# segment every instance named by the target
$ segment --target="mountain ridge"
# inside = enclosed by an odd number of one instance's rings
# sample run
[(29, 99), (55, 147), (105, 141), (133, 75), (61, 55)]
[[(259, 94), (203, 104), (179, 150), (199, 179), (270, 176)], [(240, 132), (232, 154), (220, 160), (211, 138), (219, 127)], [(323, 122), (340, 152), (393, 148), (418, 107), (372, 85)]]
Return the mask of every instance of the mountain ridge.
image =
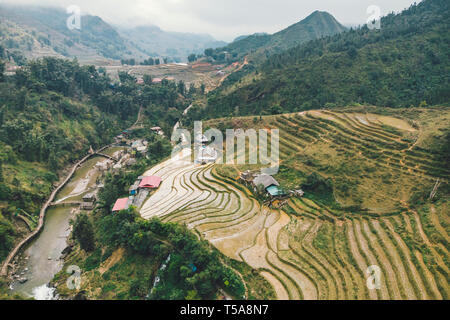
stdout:
[[(24, 57), (33, 59), (47, 56), (72, 58), (76, 57), (81, 62), (96, 64), (99, 61), (111, 63), (118, 60), (132, 58), (138, 60), (143, 60), (151, 56), (158, 57), (167, 57), (177, 62), (185, 61), (191, 51), (201, 52), (208, 47), (223, 46), (225, 42), (216, 41), (212, 36), (205, 34), (167, 32), (155, 26), (142, 26), (127, 30), (110, 24), (98, 16), (90, 15), (82, 15), (81, 29), (68, 30), (66, 23), (69, 16), (63, 9), (52, 7), (45, 7), (10, 5), (0, 4), (0, 33), (2, 37), (0, 44), (12, 51), (20, 52)], [(139, 30), (147, 30), (150, 32), (139, 32)], [(153, 46), (153, 50), (148, 49)]]
[(232, 43), (227, 46), (217, 49), (216, 52), (225, 51), (231, 53), (234, 58), (240, 59), (249, 54), (251, 60), (262, 61), (272, 54), (278, 53), (308, 41), (327, 36), (337, 34), (348, 29), (341, 24), (330, 14), (326, 12), (315, 11), (304, 19), (281, 30), (273, 34), (256, 33), (245, 37), (239, 37)]
[(270, 57), (262, 66), (246, 66), (242, 70), (225, 80), (222, 87), (209, 95), (210, 117), (236, 115), (252, 115), (301, 111), (318, 108), (360, 104), (393, 107), (423, 106), (448, 103), (449, 81), (448, 32), (448, 3), (440, 0), (427, 0), (398, 14), (389, 14), (381, 19), (382, 30), (369, 30), (367, 26), (325, 38), (311, 41)]

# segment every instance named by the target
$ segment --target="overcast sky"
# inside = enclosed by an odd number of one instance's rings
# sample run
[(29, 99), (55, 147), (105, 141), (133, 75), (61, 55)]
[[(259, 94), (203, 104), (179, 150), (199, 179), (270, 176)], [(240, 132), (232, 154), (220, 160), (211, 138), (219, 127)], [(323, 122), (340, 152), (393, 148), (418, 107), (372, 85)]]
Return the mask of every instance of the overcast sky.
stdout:
[(316, 10), (327, 11), (343, 24), (365, 24), (370, 14), (367, 13), (367, 8), (372, 5), (379, 6), (382, 16), (393, 11), (398, 12), (416, 2), (409, 0), (0, 0), (1, 3), (27, 4), (64, 7), (71, 5), (77, 5), (81, 8), (82, 12), (100, 16), (106, 21), (113, 24), (125, 26), (148, 25), (158, 25), (162, 30), (201, 33), (209, 33), (219, 40), (230, 41), (240, 35), (262, 32), (273, 33), (301, 20)]

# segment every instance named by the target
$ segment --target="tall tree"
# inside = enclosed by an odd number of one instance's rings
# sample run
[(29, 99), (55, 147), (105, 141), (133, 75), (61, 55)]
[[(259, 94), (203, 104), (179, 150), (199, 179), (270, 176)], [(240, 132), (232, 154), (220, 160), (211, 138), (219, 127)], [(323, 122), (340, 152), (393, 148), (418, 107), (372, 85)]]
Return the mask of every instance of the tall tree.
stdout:
[(193, 62), (197, 60), (197, 58), (196, 54), (191, 54), (188, 56), (188, 60), (189, 62)]
[(180, 80), (178, 83), (178, 91), (181, 95), (185, 95), (186, 87), (184, 81)]
[(4, 180), (3, 174), (2, 161), (0, 161), (0, 182), (3, 182)]
[(0, 82), (3, 82), (4, 80), (4, 75), (5, 65), (3, 61), (0, 61)]
[(94, 230), (92, 224), (89, 219), (89, 217), (85, 214), (80, 214), (77, 218), (74, 224), (73, 235), (80, 245), (81, 249), (88, 252), (95, 250), (95, 241)]

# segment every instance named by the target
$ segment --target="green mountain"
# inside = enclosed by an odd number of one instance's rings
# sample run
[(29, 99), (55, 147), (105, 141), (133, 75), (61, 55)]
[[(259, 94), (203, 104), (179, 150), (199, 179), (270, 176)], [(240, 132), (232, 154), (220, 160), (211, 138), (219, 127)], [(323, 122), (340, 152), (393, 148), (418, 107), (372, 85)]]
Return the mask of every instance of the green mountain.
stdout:
[(254, 34), (249, 36), (239, 37), (232, 43), (227, 46), (216, 50), (216, 54), (225, 51), (229, 53), (235, 58), (240, 59), (244, 56), (250, 54), (252, 59), (260, 60), (266, 58), (271, 54), (278, 53), (308, 41), (326, 36), (333, 35), (344, 31), (347, 29), (342, 25), (330, 14), (326, 12), (315, 11), (305, 19), (283, 30), (272, 35), (261, 33)]
[(147, 56), (138, 50), (131, 42), (120, 36), (117, 31), (99, 17), (87, 15), (81, 17), (81, 29), (68, 30), (67, 21), (69, 16), (64, 10), (55, 8), (8, 6), (0, 6), (0, 24), (1, 44), (12, 52), (16, 51), (28, 58), (36, 58), (47, 56), (77, 58), (83, 62), (95, 62), (99, 60), (112, 59), (116, 60), (129, 57), (143, 58)]
[(270, 114), (299, 111), (325, 107), (336, 107), (351, 104), (365, 104), (390, 107), (403, 107), (447, 104), (450, 100), (450, 69), (449, 2), (444, 0), (426, 0), (396, 15), (391, 14), (381, 19), (381, 30), (369, 30), (367, 26), (322, 39), (312, 41), (271, 57), (255, 71), (255, 67), (250, 65), (228, 78), (222, 87), (210, 94), (208, 107), (198, 115), (215, 118), (219, 115), (228, 116), (233, 115)]

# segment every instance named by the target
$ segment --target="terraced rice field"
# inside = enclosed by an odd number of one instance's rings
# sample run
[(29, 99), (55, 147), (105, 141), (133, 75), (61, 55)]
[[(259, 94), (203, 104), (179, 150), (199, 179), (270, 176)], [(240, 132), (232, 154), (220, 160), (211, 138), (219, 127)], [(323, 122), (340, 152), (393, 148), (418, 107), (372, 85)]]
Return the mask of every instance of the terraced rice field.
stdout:
[[(336, 200), (352, 206), (353, 193), (364, 193), (359, 202), (360, 210), (338, 210), (307, 198), (291, 198), (283, 209), (274, 209), (261, 205), (249, 190), (232, 178), (223, 174), (220, 165), (197, 165), (181, 160), (169, 160), (149, 170), (145, 175), (157, 175), (164, 179), (161, 188), (142, 206), (141, 215), (146, 219), (157, 217), (166, 222), (184, 223), (202, 238), (207, 240), (229, 257), (244, 262), (261, 273), (274, 288), (278, 299), (397, 299), (449, 299), (449, 215), (447, 203), (440, 202), (437, 209), (433, 206), (418, 211), (409, 207), (407, 201), (418, 183), (431, 189), (437, 177), (445, 180), (450, 174), (415, 143), (420, 132), (404, 121), (373, 115), (333, 113), (324, 110), (293, 115), (272, 117), (262, 126), (280, 129), (280, 150), (281, 162), (292, 169), (307, 172), (318, 170), (334, 180), (338, 180), (333, 167), (326, 169), (327, 161), (334, 160), (352, 183), (357, 175), (362, 182), (346, 193), (339, 189), (334, 191)], [(366, 284), (369, 276), (367, 269), (374, 264), (381, 269), (381, 286), (379, 290), (369, 290)], [(387, 175), (379, 179), (368, 170), (360, 174), (341, 168), (348, 157), (354, 157), (353, 164), (365, 171), (365, 166), (377, 166), (377, 174)], [(307, 162), (293, 161), (302, 156), (307, 158)], [(410, 134), (417, 137), (411, 141), (404, 138)], [(398, 186), (391, 181), (397, 181), (402, 185)]]

